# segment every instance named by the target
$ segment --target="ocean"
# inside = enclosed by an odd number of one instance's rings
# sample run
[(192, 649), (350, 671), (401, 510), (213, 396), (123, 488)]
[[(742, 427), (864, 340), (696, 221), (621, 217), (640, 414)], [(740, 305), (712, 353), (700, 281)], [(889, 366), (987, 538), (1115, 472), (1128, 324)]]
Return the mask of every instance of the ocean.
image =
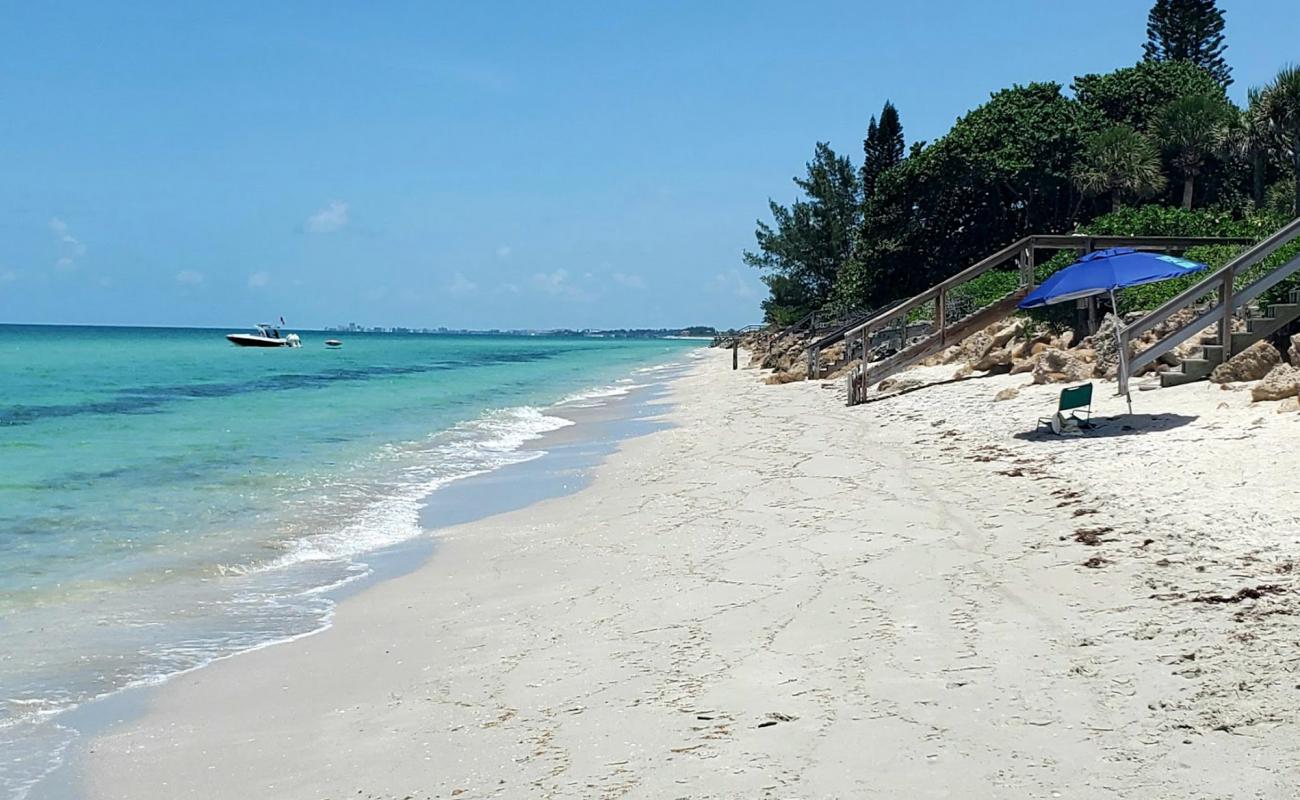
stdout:
[[(546, 337), (303, 333), (303, 348), (234, 348), (218, 330), (0, 325), (0, 749), (0, 797), (18, 798), (54, 765), (76, 734), (58, 722), (61, 715), (87, 701), (197, 667), (221, 657), (318, 630), (329, 622), (333, 590), (367, 574), (366, 554), (424, 534), (418, 518), (425, 499), (448, 483), (542, 455), (525, 444), (571, 423), (547, 411), (558, 402), (587, 405), (628, 392), (685, 359), (700, 342)], [(345, 339), (341, 350), (323, 347), (331, 335)]]

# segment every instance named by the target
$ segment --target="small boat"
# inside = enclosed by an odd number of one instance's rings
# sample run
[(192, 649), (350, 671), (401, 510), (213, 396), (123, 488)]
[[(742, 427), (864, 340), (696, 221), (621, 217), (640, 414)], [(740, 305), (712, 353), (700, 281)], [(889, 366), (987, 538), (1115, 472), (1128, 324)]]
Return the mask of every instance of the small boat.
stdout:
[(335, 349), (342, 346), (342, 341), (335, 339), (330, 339), (325, 341), (325, 345), (329, 348)]
[(288, 347), (295, 348), (301, 346), (301, 341), (297, 334), (291, 333), (282, 337), (280, 329), (267, 324), (257, 324), (255, 333), (235, 333), (227, 334), (226, 338), (235, 345), (243, 347)]

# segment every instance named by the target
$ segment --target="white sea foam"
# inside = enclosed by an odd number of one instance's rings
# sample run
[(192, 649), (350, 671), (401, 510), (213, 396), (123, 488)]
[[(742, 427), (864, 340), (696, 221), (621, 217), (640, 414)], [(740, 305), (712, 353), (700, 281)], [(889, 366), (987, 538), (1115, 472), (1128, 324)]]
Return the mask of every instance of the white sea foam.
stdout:
[(621, 379), (613, 384), (569, 395), (560, 401), (559, 405), (581, 408), (590, 408), (604, 405), (604, 401), (612, 398), (626, 396), (636, 389), (643, 388), (647, 384), (637, 383), (630, 379)]
[(574, 424), (569, 420), (544, 414), (540, 409), (524, 406), (488, 412), (478, 418), (431, 437), (427, 442), (409, 443), (387, 451), (388, 464), (377, 465), (378, 469), (397, 467), (396, 478), (366, 493), (379, 495), (347, 515), (347, 523), (338, 528), (290, 540), (283, 555), (256, 567), (257, 571), (280, 569), (305, 562), (347, 559), (423, 535), (419, 519), (420, 510), (427, 496), (448, 483), (542, 456), (545, 451), (520, 449), (547, 433)]

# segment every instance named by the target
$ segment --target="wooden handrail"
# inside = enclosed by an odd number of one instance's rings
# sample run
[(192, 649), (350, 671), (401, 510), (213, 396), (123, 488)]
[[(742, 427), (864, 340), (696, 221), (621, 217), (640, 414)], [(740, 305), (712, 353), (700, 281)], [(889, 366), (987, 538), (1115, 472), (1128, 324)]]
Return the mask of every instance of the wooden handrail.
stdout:
[[(1119, 394), (1128, 394), (1128, 384), (1135, 372), (1189, 339), (1209, 325), (1217, 322), (1225, 359), (1231, 356), (1231, 322), (1234, 309), (1243, 306), (1300, 268), (1300, 256), (1262, 276), (1240, 292), (1235, 290), (1234, 281), (1240, 273), (1260, 263), (1300, 235), (1300, 217), (1271, 235), (1139, 319), (1118, 329), (1120, 363), (1117, 373)], [(1216, 289), (1220, 297), (1213, 306), (1137, 355), (1131, 357), (1128, 352), (1132, 340), (1170, 319)]]
[(935, 299), (939, 294), (975, 278), (1018, 255), (1026, 249), (1041, 250), (1080, 250), (1087, 252), (1114, 247), (1129, 247), (1136, 250), (1148, 250), (1164, 252), (1180, 252), (1200, 245), (1249, 243), (1254, 240), (1243, 237), (1143, 237), (1037, 234), (1023, 238), (915, 296), (846, 332), (845, 338), (861, 335), (864, 329), (869, 333), (881, 327), (880, 323), (889, 321)]
[[(932, 333), (914, 347), (900, 343), (903, 352), (870, 370), (860, 369), (858, 376), (864, 381), (872, 381), (969, 334), (972, 324), (985, 320), (986, 315), (981, 308), (951, 324), (947, 322), (948, 292), (1015, 258), (1019, 264), (1020, 278), (1017, 288), (985, 307), (1004, 313), (1015, 308), (1009, 301), (1021, 299), (1033, 289), (1035, 256), (1038, 250), (1072, 250), (1085, 252), (1116, 247), (1179, 253), (1197, 245), (1251, 242), (1246, 237), (1145, 237), (1039, 234), (1025, 237), (988, 256), (949, 278), (845, 331), (843, 339), (861, 338), (865, 362), (871, 335), (897, 320), (905, 320), (912, 311), (934, 302), (937, 311)], [(853, 401), (855, 376), (849, 376), (851, 404)]]

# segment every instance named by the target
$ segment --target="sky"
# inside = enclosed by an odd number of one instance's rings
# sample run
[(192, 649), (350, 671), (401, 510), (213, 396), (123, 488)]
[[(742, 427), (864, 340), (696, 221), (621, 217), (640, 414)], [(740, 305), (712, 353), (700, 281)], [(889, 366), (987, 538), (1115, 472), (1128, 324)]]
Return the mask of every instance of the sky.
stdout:
[[(1005, 86), (1111, 70), (1139, 60), (1148, 0), (1045, 3), (1041, 0), (868, 2), (381, 2), (68, 3), (0, 1), (0, 322), (236, 326), (283, 316), (294, 328), (344, 324), (490, 328), (738, 326), (760, 321), (764, 286), (740, 259), (770, 198), (787, 204), (797, 196), (792, 183), (820, 139), (859, 161), (867, 121), (888, 98), (898, 106), (908, 141), (942, 136), (956, 118)], [(1223, 0), (1235, 99), (1296, 60), (1294, 0)]]

